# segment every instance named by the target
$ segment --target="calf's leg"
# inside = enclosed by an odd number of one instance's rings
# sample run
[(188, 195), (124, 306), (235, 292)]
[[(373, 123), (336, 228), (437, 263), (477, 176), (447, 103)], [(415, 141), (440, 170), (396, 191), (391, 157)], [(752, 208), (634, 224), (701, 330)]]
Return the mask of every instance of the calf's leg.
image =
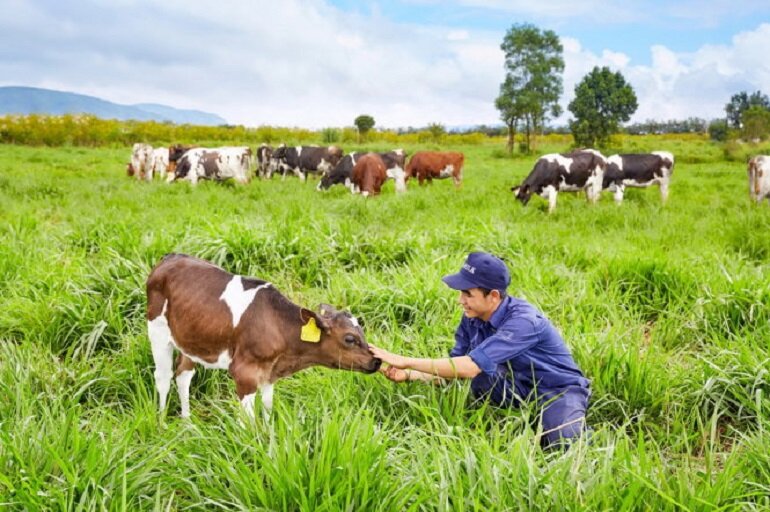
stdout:
[(272, 385), (268, 381), (268, 377), (260, 366), (255, 364), (239, 363), (234, 361), (231, 365), (229, 370), (236, 384), (236, 390), (242, 406), (247, 415), (253, 419), (255, 415), (254, 410), (256, 391), (261, 390), (263, 405), (267, 416), (272, 408), (272, 402), (273, 392)]
[(163, 313), (148, 321), (148, 334), (151, 344), (152, 353), (155, 365), (154, 377), (159, 396), (159, 410), (161, 413), (165, 410), (167, 398), (173, 373), (173, 352), (174, 348), (171, 339), (171, 333), (165, 313), (167, 304), (163, 304)]
[(186, 418), (190, 417), (189, 394), (190, 384), (195, 372), (194, 368), (195, 364), (190, 358), (180, 353), (177, 359), (176, 377), (177, 389), (180, 400), (181, 408), (181, 417)]

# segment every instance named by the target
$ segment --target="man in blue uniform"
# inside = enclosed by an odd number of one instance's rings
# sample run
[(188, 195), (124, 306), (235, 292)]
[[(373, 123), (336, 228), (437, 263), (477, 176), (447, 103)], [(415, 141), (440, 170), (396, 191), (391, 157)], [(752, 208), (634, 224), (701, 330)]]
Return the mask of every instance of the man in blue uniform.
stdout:
[(511, 276), (503, 261), (489, 253), (475, 252), (470, 254), (458, 273), (443, 277), (443, 281), (451, 288), (460, 291), (459, 301), (465, 312), (455, 335), (456, 342), (449, 358), (431, 359), (405, 357), (370, 345), (372, 353), (390, 366), (379, 370), (392, 381), (470, 378), (473, 396), (487, 399), (496, 405), (518, 407), (521, 400), (537, 400), (542, 409), (543, 442), (547, 445), (573, 440), (585, 431), (585, 415), (590, 394), (590, 384), (576, 364), (562, 337), (547, 318), (527, 301), (506, 295)]

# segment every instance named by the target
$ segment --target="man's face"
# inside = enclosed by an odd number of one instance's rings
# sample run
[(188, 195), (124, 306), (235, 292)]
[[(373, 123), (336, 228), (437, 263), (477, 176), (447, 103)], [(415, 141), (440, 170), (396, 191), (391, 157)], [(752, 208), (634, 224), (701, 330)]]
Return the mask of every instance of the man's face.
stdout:
[(492, 290), (486, 297), (479, 288), (472, 288), (472, 289), (460, 291), (458, 301), (462, 306), (466, 317), (471, 318), (478, 318), (484, 321), (488, 321), (492, 314), (500, 303), (498, 290)]

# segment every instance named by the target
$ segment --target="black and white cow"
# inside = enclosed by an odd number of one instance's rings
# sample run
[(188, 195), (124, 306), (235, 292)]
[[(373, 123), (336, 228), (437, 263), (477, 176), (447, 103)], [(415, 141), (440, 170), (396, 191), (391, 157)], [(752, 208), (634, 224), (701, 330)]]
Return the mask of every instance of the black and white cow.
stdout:
[(387, 178), (394, 180), (396, 192), (405, 192), (406, 190), (405, 163), (407, 154), (403, 149), (399, 148), (388, 152), (378, 153), (386, 167)]
[(603, 181), (603, 188), (613, 192), (616, 203), (621, 203), (624, 196), (625, 187), (648, 187), (655, 184), (659, 185), (662, 202), (667, 200), (670, 178), (673, 172), (674, 158), (670, 152), (657, 151), (647, 154), (615, 154), (607, 158), (607, 164)]
[(563, 154), (547, 154), (538, 159), (529, 175), (522, 183), (511, 188), (517, 199), (526, 205), (533, 194), (538, 194), (549, 201), (549, 213), (555, 209), (558, 191), (578, 191), (585, 190), (588, 201), (595, 203), (599, 198), (602, 188), (606, 159), (600, 152), (592, 149), (585, 149)]
[(336, 146), (323, 147), (313, 146), (300, 146), (292, 147), (281, 145), (273, 151), (271, 159), (271, 167), (273, 171), (280, 171), (285, 176), (290, 171), (297, 175), (301, 180), (305, 181), (309, 173), (319, 173), (324, 174), (330, 172), (339, 162), (343, 156), (343, 150)]
[(272, 174), (270, 163), (273, 151), (273, 149), (269, 144), (262, 143), (257, 150), (257, 173), (260, 178), (270, 178)]
[(317, 190), (325, 190), (336, 184), (342, 184), (353, 191), (352, 178), (352, 171), (359, 158), (367, 153), (352, 152), (345, 155), (335, 167), (332, 171), (323, 175), (317, 186)]
[[(354, 167), (360, 157), (367, 153), (351, 152), (343, 157), (334, 169), (330, 172), (323, 175), (317, 187), (317, 190), (325, 190), (336, 184), (343, 184), (355, 193), (355, 190), (351, 180)], [(394, 179), (395, 183), (396, 192), (403, 192), (406, 190), (405, 179), (405, 166), (406, 154), (403, 149), (397, 149), (387, 152), (377, 153), (381, 158), (386, 167), (387, 178)]]
[(250, 147), (194, 148), (186, 151), (178, 160), (174, 176), (175, 180), (185, 179), (195, 185), (199, 179), (211, 179), (220, 181), (231, 178), (240, 183), (248, 183), (251, 177), (250, 172), (252, 153)]

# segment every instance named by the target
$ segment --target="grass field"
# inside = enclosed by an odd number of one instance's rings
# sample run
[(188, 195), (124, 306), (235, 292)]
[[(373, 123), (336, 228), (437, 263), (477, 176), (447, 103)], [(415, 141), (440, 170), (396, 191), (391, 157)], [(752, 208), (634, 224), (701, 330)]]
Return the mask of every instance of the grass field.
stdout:
[[(661, 510), (769, 510), (770, 498), (770, 205), (749, 204), (745, 164), (718, 161), (718, 149), (703, 162), (689, 143), (656, 146), (681, 157), (675, 168), (668, 205), (662, 207), (658, 190), (630, 190), (622, 207), (614, 205), (608, 193), (593, 207), (581, 196), (560, 194), (555, 214), (546, 215), (546, 201), (536, 197), (523, 209), (508, 189), (526, 176), (535, 158), (503, 159), (499, 146), (460, 147), (466, 154), (465, 181), (460, 191), (444, 180), (395, 196), (392, 181), (378, 198), (353, 197), (341, 186), (322, 194), (293, 178), (241, 185), (139, 183), (124, 176), (130, 149), (0, 147), (0, 509), (19, 510)], [(456, 271), (471, 250), (488, 250), (506, 259), (513, 273), (511, 292), (536, 304), (558, 326), (594, 388), (588, 420), (595, 430), (591, 444), (578, 444), (566, 452), (541, 452), (526, 410), (500, 410), (469, 402), (467, 385), (394, 385), (380, 376), (313, 368), (277, 383), (272, 422), (241, 426), (234, 388), (226, 372), (199, 369), (192, 385), (192, 420), (181, 421), (173, 388), (167, 417), (158, 417), (145, 315), (144, 282), (152, 266), (167, 252), (183, 252), (206, 258), (232, 271), (269, 280), (296, 302), (315, 309), (321, 301), (347, 308), (363, 319), (369, 342), (414, 356), (439, 357), (448, 352), (461, 312), (454, 293), (441, 283), (440, 276)]]

